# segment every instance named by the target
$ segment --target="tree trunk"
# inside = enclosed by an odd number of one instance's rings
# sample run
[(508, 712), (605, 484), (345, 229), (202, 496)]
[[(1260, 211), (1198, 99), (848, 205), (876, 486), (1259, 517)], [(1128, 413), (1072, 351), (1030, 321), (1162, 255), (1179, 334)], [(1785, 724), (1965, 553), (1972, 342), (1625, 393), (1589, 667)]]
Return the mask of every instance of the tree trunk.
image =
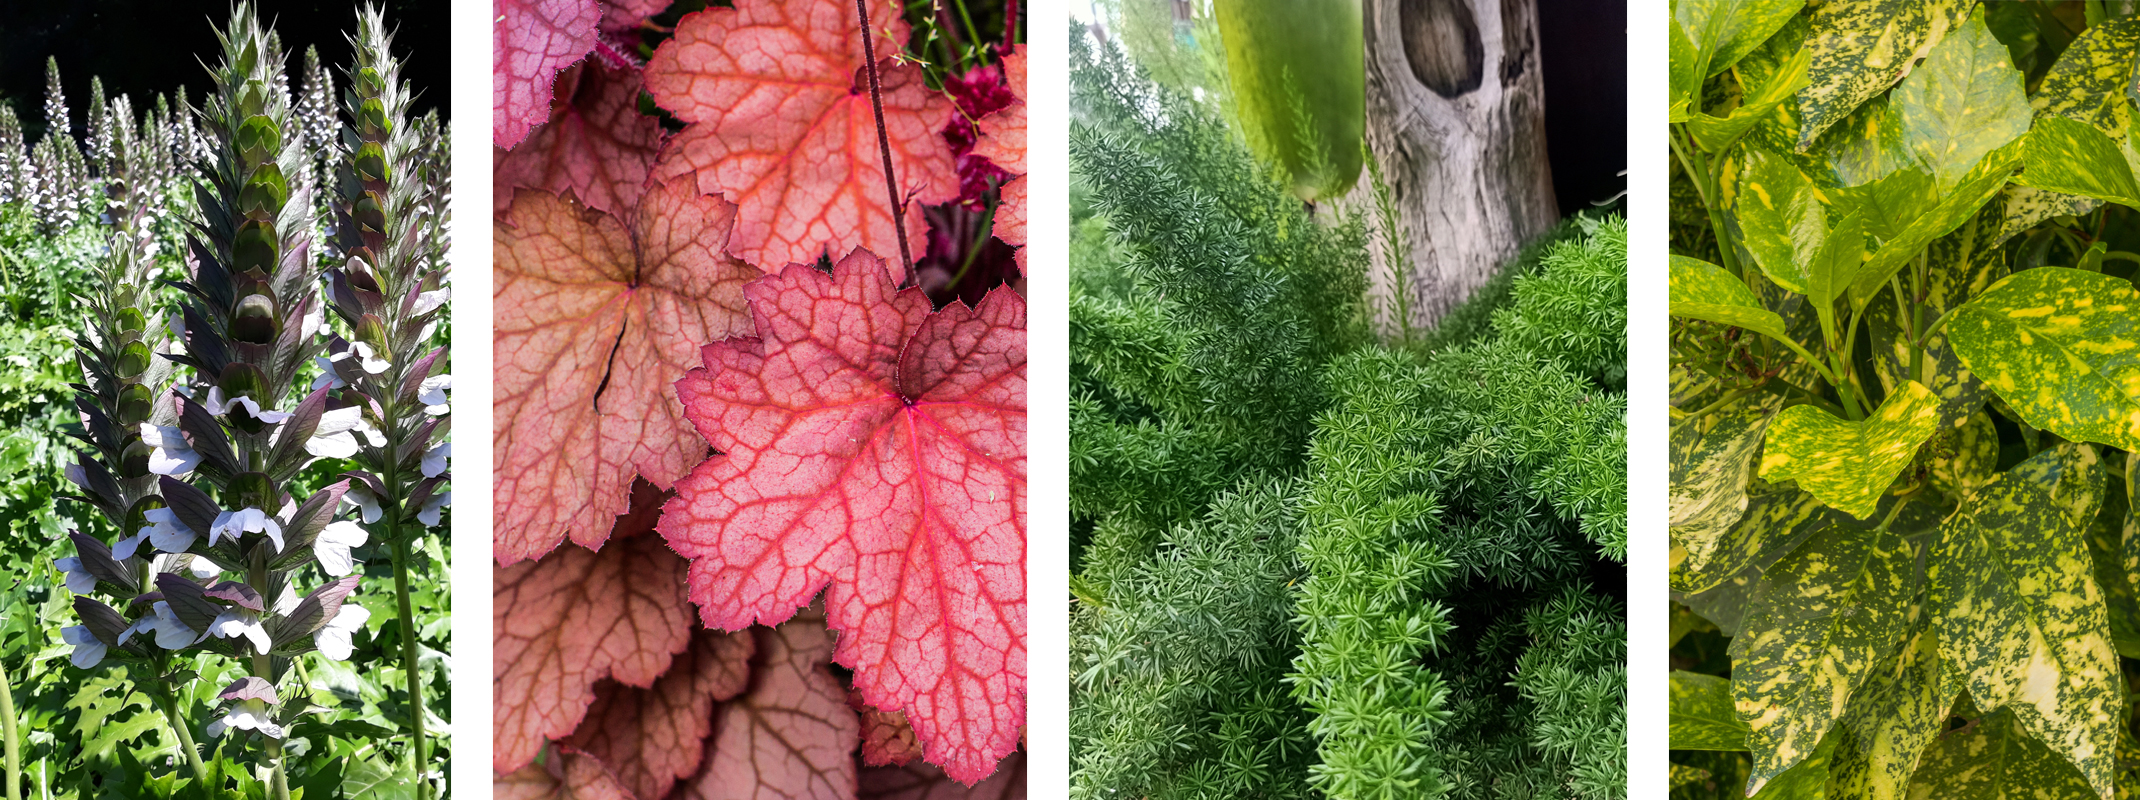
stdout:
[[(1534, 0), (1364, 0), (1368, 144), (1392, 190), (1411, 255), (1405, 278), (1413, 330), (1428, 327), (1468, 297), (1529, 239), (1551, 227), (1558, 215), (1546, 145), (1543, 85)], [(1383, 302), (1394, 297), (1392, 273), (1380, 248), (1375, 248), (1372, 291)], [(1386, 331), (1396, 329), (1396, 303), (1378, 302)]]

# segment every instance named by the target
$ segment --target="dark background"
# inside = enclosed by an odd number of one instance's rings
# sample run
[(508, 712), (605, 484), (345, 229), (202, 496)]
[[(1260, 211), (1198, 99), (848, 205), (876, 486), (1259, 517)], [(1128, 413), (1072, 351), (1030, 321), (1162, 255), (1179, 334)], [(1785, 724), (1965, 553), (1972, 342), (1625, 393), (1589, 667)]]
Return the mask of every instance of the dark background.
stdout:
[(1626, 178), (1618, 174), (1627, 167), (1626, 111), (1627, 107), (1627, 4), (1613, 0), (1537, 0), (1548, 148), (1557, 200), (1564, 215), (1603, 201), (1626, 189)]
[[(228, 22), (231, 0), (0, 0), (0, 103), (10, 104), (23, 123), (26, 144), (43, 137), (46, 58), (57, 57), (75, 137), (83, 137), (91, 77), (101, 78), (108, 98), (129, 94), (137, 115), (153, 108), (157, 94), (173, 95), (182, 84), (196, 105), (212, 88), (206, 64), (221, 60), (215, 29)], [(404, 63), (402, 76), (414, 92), (413, 115), (436, 109), (443, 120), (450, 109), (450, 27), (446, 0), (384, 0), (380, 3), (393, 38), (392, 51)], [(351, 51), (346, 37), (355, 31), (357, 3), (346, 0), (258, 0), (257, 13), (281, 36), (293, 90), (301, 88), (305, 46), (317, 47), (322, 63), (336, 81), (338, 104)]]

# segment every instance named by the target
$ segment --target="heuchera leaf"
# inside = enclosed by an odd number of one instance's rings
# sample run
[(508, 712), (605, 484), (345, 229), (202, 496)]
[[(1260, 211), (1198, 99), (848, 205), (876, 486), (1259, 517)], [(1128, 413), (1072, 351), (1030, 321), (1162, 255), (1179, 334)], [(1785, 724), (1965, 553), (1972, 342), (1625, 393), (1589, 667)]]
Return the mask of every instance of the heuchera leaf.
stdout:
[(750, 634), (701, 630), (693, 635), (690, 649), (676, 657), (667, 671), (651, 688), (641, 689), (606, 681), (596, 688), (594, 705), (565, 744), (602, 760), (616, 772), (619, 780), (641, 798), (664, 798), (677, 780), (696, 774), (704, 751), (702, 742), (710, 735), (715, 702), (730, 700), (748, 687), (754, 643)]
[(618, 777), (596, 757), (563, 749), (554, 752), (546, 764), (532, 763), (510, 774), (494, 776), (492, 795), (496, 800), (637, 800)]
[[(838, 0), (741, 0), (732, 8), (711, 8), (685, 17), (647, 65), (646, 85), (656, 102), (689, 125), (667, 143), (655, 170), (661, 180), (694, 176), (700, 192), (723, 195), (739, 207), (730, 253), (767, 271), (860, 247), (879, 253), (898, 253), (893, 211), (889, 201), (853, 2)], [(887, 62), (879, 65), (884, 120), (900, 195), (907, 205), (943, 203), (959, 191), (952, 152), (940, 133), (953, 112), (950, 100), (925, 86), (919, 68)], [(875, 51), (881, 59), (900, 51), (909, 28), (889, 1), (870, 0)], [(917, 207), (904, 214), (908, 240), (920, 242), (926, 230)]]
[(653, 187), (641, 198), (635, 213), (622, 220), (540, 190), (521, 190), (503, 223), (494, 225), (494, 375), (494, 556), (502, 566), (542, 556), (567, 536), (585, 547), (600, 548), (636, 474), (665, 489), (705, 455), (705, 444), (689, 425), (669, 385), (693, 364), (698, 344), (751, 331), (741, 289), (758, 271), (722, 253), (734, 207), (718, 198), (701, 196), (684, 180)]
[(861, 700), (859, 693), (849, 692), (849, 704), (858, 714), (862, 728), (861, 754), (865, 766), (902, 766), (922, 756), (921, 746), (902, 712), (877, 710)]
[(854, 683), (869, 706), (905, 711), (930, 761), (961, 781), (978, 781), (1015, 747), (1024, 712), (1026, 662), (1025, 525), (1026, 502), (1025, 309), (1022, 297), (999, 287), (972, 310), (955, 301), (934, 315), (920, 290), (894, 291), (879, 258), (859, 251), (838, 263), (832, 276), (799, 264), (747, 288), (758, 338), (717, 341), (703, 349), (704, 366), (676, 383), (691, 420), (719, 452), (677, 483), (678, 497), (668, 503), (658, 528), (678, 553), (692, 559), (691, 594), (708, 626), (732, 630), (783, 621), (824, 589), (829, 627), (841, 632), (836, 660), (855, 669)]
[(638, 113), (639, 75), (591, 60), (567, 69), (556, 81), (555, 99), (546, 122), (513, 150), (494, 149), (494, 212), (503, 212), (511, 205), (516, 187), (539, 189), (562, 195), (569, 190), (586, 206), (618, 217), (628, 217), (636, 210), (660, 143), (661, 131), (657, 118)]
[(725, 800), (732, 798), (843, 798), (855, 796), (858, 769), (853, 751), (861, 730), (856, 716), (846, 703), (845, 690), (825, 665), (833, 649), (833, 637), (820, 620), (798, 618), (775, 629), (757, 628), (744, 635), (756, 637), (756, 654), (751, 660), (751, 689), (745, 696), (719, 706), (712, 719), (713, 737), (708, 743), (702, 770), (677, 791), (679, 800)]
[(1015, 257), (1021, 273), (1026, 270), (1026, 193), (1028, 181), (1022, 176), (1027, 170), (1027, 106), (1023, 99), (1026, 89), (1026, 71), (1025, 53), (1019, 52), (1002, 57), (1002, 66), (1008, 87), (1019, 99), (1008, 106), (981, 119), (981, 134), (972, 152), (1018, 176), (1003, 185), (993, 220), (994, 235), (1005, 243), (1020, 247)]
[(594, 0), (493, 0), (493, 145), (510, 149), (521, 143), (531, 129), (549, 116), (552, 82), (559, 71), (581, 58), (594, 47), (602, 7)]
[(1902, 469), (1910, 464), (1918, 449), (1935, 431), (1939, 418), (1939, 399), (1915, 381), (1904, 381), (1872, 415), (1857, 421), (1842, 420), (1813, 405), (1800, 405), (1784, 410), (1768, 428), (1759, 474), (1770, 481), (1796, 480), (1801, 488), (1838, 509), (1862, 520), (1872, 516), (1880, 499)]
[(1811, 755), (1844, 711), (1844, 702), (1903, 636), (1915, 562), (1911, 545), (1885, 529), (1867, 531), (1831, 525), (1767, 571), (1754, 591), (1743, 629), (1760, 634), (1734, 637), (1730, 645), (1735, 710), (1751, 729), (1747, 740), (1754, 757), (1749, 793)]
[(1675, 670), (1670, 675), (1669, 747), (1674, 750), (1703, 750), (1746, 751), (1749, 731), (1745, 722), (1739, 719), (1734, 711), (1730, 680), (1721, 677)]
[(2095, 448), (2068, 442), (2049, 449), (2012, 468), (1975, 493), (1941, 529), (1942, 539), (1930, 560), (1932, 606), (1938, 614), (1941, 655), (1953, 663), (1973, 701), (1986, 712), (2011, 708), (2024, 730), (2079, 767), (2101, 798), (2111, 797), (2122, 688), (2102, 592), (2094, 583), (2083, 537), (2102, 500), (2106, 475)]
[(1024, 753), (1020, 752), (1007, 758), (996, 773), (985, 780), (970, 787), (959, 784), (932, 765), (918, 760), (901, 766), (871, 767), (861, 771), (857, 800), (1025, 800), (1028, 796)]
[(2140, 450), (2140, 294), (2131, 281), (2105, 274), (2060, 267), (2043, 267), (2018, 271), (1951, 312), (1955, 317), (1947, 332), (1954, 349), (1971, 371), (2011, 406), (2027, 423), (2070, 440), (2106, 443), (2129, 451)]
[(623, 536), (598, 554), (571, 545), (539, 561), (494, 569), (493, 634), (494, 773), (510, 773), (528, 764), (547, 740), (561, 739), (576, 729), (595, 698), (595, 683), (607, 678), (632, 687), (650, 687), (670, 666), (673, 656), (691, 644), (691, 611), (685, 599), (685, 564), (652, 535)]

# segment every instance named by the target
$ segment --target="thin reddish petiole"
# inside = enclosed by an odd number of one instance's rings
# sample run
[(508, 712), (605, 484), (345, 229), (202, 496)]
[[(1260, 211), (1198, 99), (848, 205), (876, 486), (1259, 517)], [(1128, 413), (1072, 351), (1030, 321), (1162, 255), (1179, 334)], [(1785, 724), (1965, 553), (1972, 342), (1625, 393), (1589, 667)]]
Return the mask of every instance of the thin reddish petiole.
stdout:
[(866, 68), (888, 193), (894, 219), (902, 263), (905, 269), (906, 281), (901, 285), (914, 285), (919, 281), (911, 257), (903, 222), (903, 202), (898, 192), (883, 114), (880, 83), (870, 34), (869, 19), (866, 8), (866, 0), (857, 0), (858, 21), (865, 55)]

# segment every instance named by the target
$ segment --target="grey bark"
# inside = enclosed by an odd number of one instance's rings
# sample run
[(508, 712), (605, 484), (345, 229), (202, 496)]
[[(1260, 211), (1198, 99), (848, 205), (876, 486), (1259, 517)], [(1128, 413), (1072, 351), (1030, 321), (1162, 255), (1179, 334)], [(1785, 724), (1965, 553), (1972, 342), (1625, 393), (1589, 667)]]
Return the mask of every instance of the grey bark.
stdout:
[[(1366, 55), (1367, 141), (1393, 191), (1412, 257), (1405, 273), (1414, 331), (1427, 327), (1465, 299), (1529, 239), (1547, 230), (1558, 218), (1546, 143), (1542, 76), (1534, 0), (1363, 0)], [(1395, 329), (1394, 280), (1381, 248), (1375, 248), (1372, 284), (1385, 330)], [(1351, 197), (1355, 208), (1373, 209), (1371, 189), (1364, 180)]]

